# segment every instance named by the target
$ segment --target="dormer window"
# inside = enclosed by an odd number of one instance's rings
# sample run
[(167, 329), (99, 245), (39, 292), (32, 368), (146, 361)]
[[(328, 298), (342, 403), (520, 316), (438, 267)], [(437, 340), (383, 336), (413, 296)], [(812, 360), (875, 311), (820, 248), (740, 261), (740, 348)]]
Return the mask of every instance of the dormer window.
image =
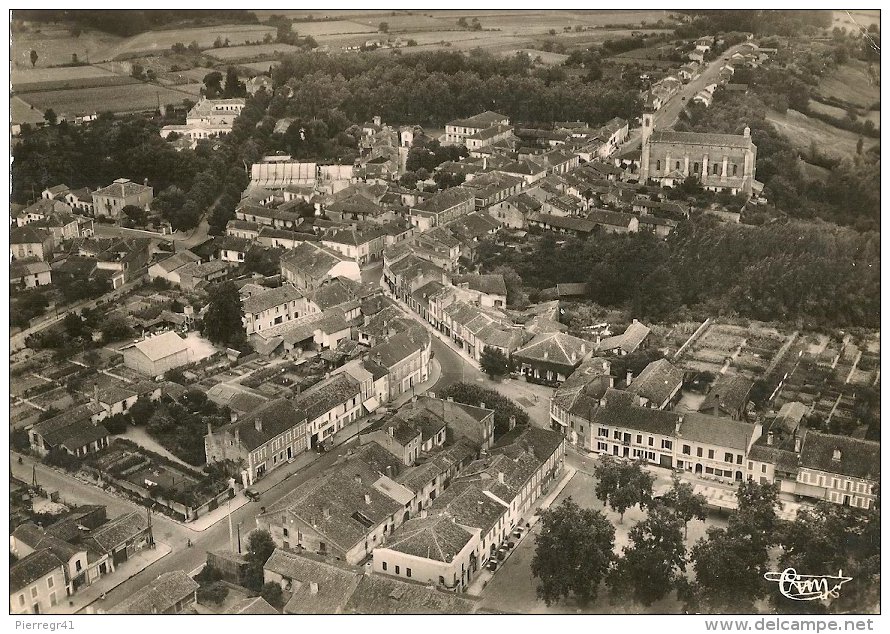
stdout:
[(838, 461), (838, 463), (841, 459), (841, 452), (838, 448), (833, 451), (832, 460), (834, 461)]

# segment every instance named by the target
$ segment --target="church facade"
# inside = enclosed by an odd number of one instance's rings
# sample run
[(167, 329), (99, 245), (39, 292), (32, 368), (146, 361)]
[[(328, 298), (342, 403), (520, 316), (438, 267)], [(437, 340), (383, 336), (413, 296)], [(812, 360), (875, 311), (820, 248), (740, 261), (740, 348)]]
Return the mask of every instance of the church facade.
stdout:
[(697, 175), (705, 189), (718, 192), (727, 191), (733, 194), (742, 193), (750, 196), (754, 192), (757, 147), (753, 144), (750, 134), (750, 129), (746, 126), (742, 135), (710, 133), (678, 132), (671, 130), (654, 130), (654, 114), (644, 112), (643, 117), (640, 175), (641, 182), (655, 181), (666, 187), (672, 187), (691, 175)]

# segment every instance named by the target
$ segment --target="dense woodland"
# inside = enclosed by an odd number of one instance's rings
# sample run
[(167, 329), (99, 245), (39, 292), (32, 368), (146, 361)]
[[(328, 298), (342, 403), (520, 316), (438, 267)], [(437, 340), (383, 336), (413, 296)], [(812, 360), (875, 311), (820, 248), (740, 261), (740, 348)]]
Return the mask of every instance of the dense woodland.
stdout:
[(488, 245), (479, 250), (485, 271), (504, 264), (516, 270), (525, 285), (534, 289), (546, 289), (563, 282), (587, 282), (591, 299), (606, 307), (626, 307), (642, 319), (661, 320), (676, 316), (682, 307), (713, 315), (733, 315), (762, 320), (786, 320), (813, 327), (879, 326), (880, 308), (880, 234), (873, 232), (862, 233), (824, 223), (780, 221), (761, 226), (722, 224), (710, 217), (683, 222), (664, 242), (647, 233), (622, 235), (597, 234), (584, 241), (572, 238), (559, 245), (553, 236), (542, 236), (532, 252), (521, 253)]
[(121, 36), (129, 36), (148, 31), (173, 26), (189, 25), (200, 26), (215, 24), (257, 24), (258, 20), (255, 14), (246, 10), (217, 8), (212, 11), (195, 9), (191, 10), (173, 9), (139, 10), (132, 9), (120, 10), (100, 10), (96, 9), (82, 10), (50, 9), (16, 9), (14, 19), (38, 22), (68, 22)]
[(487, 110), (502, 112), (514, 120), (529, 122), (551, 122), (555, 120), (583, 120), (593, 125), (618, 116), (631, 120), (640, 115), (641, 103), (639, 96), (617, 80), (590, 81), (568, 76), (560, 69), (556, 76), (547, 68), (534, 69), (530, 58), (523, 54), (505, 58), (476, 49), (466, 54), (443, 51), (384, 56), (364, 54), (331, 54), (305, 53), (288, 56), (272, 73), (276, 85), (288, 83), (297, 89), (290, 101), (282, 96), (274, 99), (285, 101), (284, 114), (313, 117), (336, 109), (358, 124), (377, 114), (390, 124), (413, 124), (441, 126), (447, 121)]

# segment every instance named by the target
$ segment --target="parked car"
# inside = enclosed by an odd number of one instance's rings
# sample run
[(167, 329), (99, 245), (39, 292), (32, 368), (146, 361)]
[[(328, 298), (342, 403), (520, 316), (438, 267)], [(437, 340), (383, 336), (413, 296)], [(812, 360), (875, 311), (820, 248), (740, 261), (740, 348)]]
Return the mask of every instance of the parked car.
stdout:
[(488, 570), (492, 571), (496, 571), (498, 567), (498, 561), (494, 558), (492, 558), (488, 561), (487, 566)]
[(244, 490), (244, 495), (251, 501), (255, 502), (260, 500), (260, 495), (257, 491), (248, 488)]
[(501, 546), (498, 550), (496, 554), (497, 560), (499, 561), (503, 561), (506, 557), (509, 551), (507, 547), (505, 546)]
[(517, 528), (513, 530), (512, 535), (514, 537), (517, 539), (521, 538), (523, 534), (523, 530), (521, 527), (517, 527)]
[(516, 543), (516, 542), (511, 540), (506, 543), (507, 548), (511, 550), (515, 547)]

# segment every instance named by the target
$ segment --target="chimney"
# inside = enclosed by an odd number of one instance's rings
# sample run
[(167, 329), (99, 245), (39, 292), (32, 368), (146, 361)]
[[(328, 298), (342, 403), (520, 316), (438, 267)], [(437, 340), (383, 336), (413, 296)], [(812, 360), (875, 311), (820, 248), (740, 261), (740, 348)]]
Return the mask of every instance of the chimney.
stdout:
[(148, 178), (144, 178), (144, 186), (148, 186)]
[(483, 166), (482, 164), (483, 170), (487, 169), (487, 157), (483, 157)]
[[(799, 453), (801, 449), (801, 439), (799, 436), (795, 436), (794, 441), (794, 452)], [(838, 454), (838, 460), (840, 459), (839, 452), (837, 452)]]
[(208, 436), (212, 436), (212, 427), (209, 421), (207, 424), (207, 434)]
[(770, 430), (767, 435), (767, 445), (771, 447), (774, 443), (774, 433)]
[(386, 473), (387, 477), (391, 478), (392, 476), (392, 466), (390, 465), (386, 465)]
[(504, 473), (499, 471), (498, 474), (498, 481), (500, 484), (504, 484), (505, 482)]
[(515, 415), (511, 415), (509, 418), (509, 423), (508, 430), (511, 430), (515, 428), (516, 424), (516, 419)]
[(484, 402), (480, 402), (480, 408), (485, 409), (486, 409), (486, 404)]
[(446, 400), (453, 403), (454, 401), (453, 397), (449, 396)]
[(323, 516), (325, 520), (330, 519), (330, 508), (326, 506), (326, 507), (323, 508)]
[(639, 319), (634, 318), (632, 321), (633, 324), (635, 324), (639, 323), (638, 320)]
[(599, 333), (597, 333), (595, 342), (597, 346), (601, 343), (601, 334)]
[(365, 494), (364, 497), (366, 505), (371, 505), (371, 498), (369, 494)]
[(390, 426), (389, 429), (389, 433), (390, 437), (394, 437), (394, 427)]
[(629, 369), (626, 374), (626, 384), (630, 384), (633, 378), (632, 372)]
[(355, 478), (355, 482), (360, 485), (362, 484), (362, 479), (360, 475), (356, 473)]
[(94, 382), (94, 393), (93, 398), (94, 404), (98, 405), (99, 401), (99, 397), (98, 384)]
[(261, 432), (263, 431), (263, 427), (261, 418), (260, 417), (256, 417), (254, 421), (254, 426), (256, 430), (256, 431)]
[(746, 137), (750, 137), (750, 127), (746, 125), (743, 132), (743, 136)]
[(832, 459), (833, 461), (838, 462), (841, 460), (841, 450), (837, 449), (836, 448), (833, 452)]
[(549, 356), (549, 352), (545, 350), (543, 355), (543, 359), (546, 360), (548, 360)]
[(318, 586), (317, 582), (310, 582), (310, 594), (315, 595), (319, 594), (318, 593)]
[(240, 445), (240, 432), (238, 428), (236, 426), (234, 434), (234, 442), (236, 447)]

